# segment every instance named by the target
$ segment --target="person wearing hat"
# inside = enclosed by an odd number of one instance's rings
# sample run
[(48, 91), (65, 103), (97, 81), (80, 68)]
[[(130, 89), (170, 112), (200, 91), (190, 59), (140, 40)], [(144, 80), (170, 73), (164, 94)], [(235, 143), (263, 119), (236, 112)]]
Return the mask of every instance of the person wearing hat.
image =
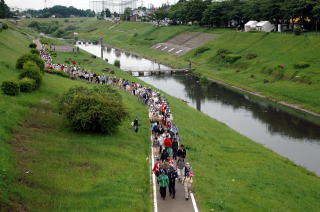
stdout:
[(159, 185), (160, 187), (160, 194), (164, 201), (166, 197), (166, 188), (169, 184), (169, 179), (164, 170), (163, 171), (162, 169), (161, 174), (158, 178)]
[(192, 187), (193, 180), (192, 177), (194, 176), (191, 168), (189, 163), (187, 161), (186, 165), (186, 169), (188, 169), (188, 171), (185, 171), (185, 177), (183, 181), (184, 188), (185, 192), (185, 199), (188, 200), (189, 200), (190, 195)]

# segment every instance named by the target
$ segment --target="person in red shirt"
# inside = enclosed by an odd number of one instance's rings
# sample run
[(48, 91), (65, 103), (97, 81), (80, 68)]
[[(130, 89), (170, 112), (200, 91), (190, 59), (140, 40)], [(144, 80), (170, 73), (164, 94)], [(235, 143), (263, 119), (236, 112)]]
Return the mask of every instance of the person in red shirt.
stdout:
[(165, 148), (165, 150), (166, 148), (168, 153), (170, 156), (172, 146), (172, 142), (168, 135), (167, 135), (163, 143), (163, 144)]

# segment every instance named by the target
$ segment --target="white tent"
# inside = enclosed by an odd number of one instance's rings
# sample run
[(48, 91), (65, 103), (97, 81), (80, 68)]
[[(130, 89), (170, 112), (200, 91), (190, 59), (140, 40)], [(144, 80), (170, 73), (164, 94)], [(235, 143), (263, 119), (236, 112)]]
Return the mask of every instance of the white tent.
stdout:
[(256, 26), (258, 22), (253, 20), (250, 21), (245, 24), (245, 32), (252, 31), (250, 30), (255, 30), (256, 28)]
[(260, 21), (260, 22), (256, 24), (256, 30), (261, 31), (270, 32), (274, 30), (275, 28), (275, 26), (268, 21)]

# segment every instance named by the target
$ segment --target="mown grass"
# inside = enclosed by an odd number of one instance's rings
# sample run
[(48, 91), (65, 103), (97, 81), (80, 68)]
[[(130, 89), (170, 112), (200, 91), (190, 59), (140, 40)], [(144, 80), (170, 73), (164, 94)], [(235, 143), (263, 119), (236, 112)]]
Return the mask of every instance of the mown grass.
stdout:
[[(305, 169), (296, 165), (284, 158), (243, 136), (219, 122), (189, 107), (179, 100), (167, 95), (170, 103), (175, 121), (179, 128), (183, 143), (188, 147), (188, 159), (191, 163), (195, 172), (194, 183), (194, 189), (198, 205), (201, 211), (246, 211), (317, 211), (320, 207), (320, 179)], [(73, 184), (84, 183), (84, 190), (90, 186), (84, 179), (77, 176), (83, 174), (91, 180), (92, 170), (99, 170), (101, 164), (95, 158), (103, 154), (100, 136), (92, 136), (98, 139), (92, 142), (99, 146), (91, 160), (85, 157), (78, 160), (77, 154), (93, 156), (95, 145), (87, 144), (87, 136), (74, 135), (68, 131), (64, 131), (64, 126), (57, 123), (63, 123), (51, 105), (39, 106), (33, 114), (48, 114), (48, 120), (37, 121), (35, 117), (23, 125), (30, 126), (40, 121), (40, 130), (50, 130), (48, 138), (44, 138), (43, 133), (39, 132), (37, 125), (32, 130), (38, 139), (32, 139), (35, 144), (31, 145), (37, 154), (41, 149), (44, 153), (39, 153), (37, 164), (47, 169), (50, 175), (33, 172), (30, 176), (35, 182), (33, 190), (41, 189), (45, 187), (38, 178), (33, 178), (34, 174), (50, 178), (52, 174), (54, 183), (49, 183), (49, 189), (42, 189), (43, 192), (53, 190), (53, 195), (58, 201), (51, 205), (58, 209), (69, 209), (68, 202), (76, 202), (75, 196), (90, 198), (97, 193), (94, 188), (89, 192), (78, 192), (79, 187)], [(64, 90), (63, 86), (81, 82), (76, 82), (54, 76), (46, 76), (45, 83), (38, 93), (44, 92), (42, 98), (52, 97), (51, 101), (54, 102), (56, 91)], [(100, 70), (106, 63), (96, 58), (91, 64), (84, 64), (92, 70)], [(66, 198), (60, 191), (63, 184), (68, 188), (76, 189)], [(102, 182), (95, 185), (105, 191), (103, 185), (112, 187), (121, 184), (111, 180), (110, 184)], [(117, 76), (124, 76), (130, 80), (135, 81), (139, 80), (115, 69)], [(69, 58), (71, 53), (59, 53), (55, 60), (65, 60), (63, 55)], [(65, 179), (65, 172), (70, 173), (77, 180), (73, 181)], [(91, 171), (85, 171), (78, 165), (87, 166), (87, 161), (91, 161), (90, 166)], [(137, 106), (136, 113), (145, 113), (145, 108)], [(136, 166), (142, 166), (147, 163), (141, 160), (135, 161)], [(89, 54), (82, 52), (77, 57), (90, 58)], [(59, 171), (57, 175), (53, 172), (54, 168), (62, 168), (66, 172)], [(45, 158), (44, 154), (48, 155), (52, 153), (53, 161)], [(98, 195), (98, 208), (89, 208), (93, 210), (98, 209), (102, 200)], [(128, 96), (123, 99), (130, 98), (132, 105), (135, 100)], [(141, 155), (145, 156), (145, 152), (140, 154), (136, 153), (137, 157)], [(20, 127), (21, 133), (27, 127)], [(60, 153), (64, 158), (55, 157)], [(24, 135), (29, 135), (30, 131), (26, 131)], [(30, 102), (36, 102), (29, 97)], [(132, 131), (124, 132), (130, 135)], [(59, 183), (61, 178), (65, 183)], [(30, 97), (37, 96), (31, 93)], [(72, 161), (71, 164), (63, 161)], [(70, 165), (76, 168), (71, 170)], [(69, 149), (71, 154), (66, 154)], [(79, 146), (73, 146), (76, 142)], [(36, 157), (32, 153), (30, 157)], [(86, 205), (82, 201), (80, 205)], [(90, 140), (95, 139), (90, 136)], [(26, 191), (30, 188), (26, 186)], [(46, 147), (41, 148), (37, 145)], [(44, 166), (48, 163), (49, 167)], [(145, 197), (144, 201), (149, 199)], [(74, 158), (70, 159), (73, 154)], [(28, 165), (32, 167), (32, 163)]]
[[(145, 211), (151, 211), (149, 163), (146, 159), (149, 154), (149, 128), (145, 106), (130, 95), (122, 92), (123, 101), (131, 117), (121, 125), (118, 132), (110, 136), (91, 134), (83, 134), (70, 131), (63, 118), (58, 112), (57, 103), (59, 96), (69, 88), (75, 85), (92, 86), (88, 84), (51, 75), (45, 74), (43, 82), (40, 89), (30, 94), (22, 94), (16, 97), (11, 97), (0, 94), (0, 111), (1, 115), (0, 126), (0, 149), (1, 153), (0, 162), (1, 169), (0, 198), (0, 205), (1, 211), (21, 211), (27, 209), (33, 211)], [(17, 32), (9, 30), (6, 34), (1, 34), (6, 40), (6, 44), (19, 51), (10, 51), (0, 46), (0, 59), (5, 58), (5, 65), (1, 65), (1, 81), (16, 78), (18, 73), (14, 67), (15, 59), (28, 50), (27, 47), (30, 41)], [(134, 133), (130, 125), (131, 118), (138, 116), (142, 126), (138, 134)], [(11, 55), (5, 57), (6, 53)]]
[[(194, 179), (194, 189), (197, 201), (201, 211), (234, 211), (316, 211), (319, 206), (317, 199), (320, 195), (320, 179), (310, 172), (258, 144), (239, 134), (225, 125), (212, 119), (175, 98), (166, 95), (169, 100), (174, 118), (179, 128), (182, 139), (182, 143), (186, 145), (188, 150), (188, 159), (191, 163), (196, 175)], [(94, 63), (96, 67), (92, 67), (93, 70), (99, 71), (101, 62), (101, 68), (106, 63), (99, 59), (94, 59)], [(70, 53), (59, 53), (56, 59), (57, 62), (62, 61), (64, 56), (70, 57)], [(116, 75), (135, 81), (140, 79), (134, 78), (126, 74), (121, 75), (121, 72), (117, 72)], [(90, 58), (88, 54), (83, 52), (75, 58), (84, 57)], [(80, 64), (86, 66), (86, 63)], [(114, 70), (118, 71), (115, 67)]]
[[(251, 33), (237, 32), (232, 30), (214, 29), (203, 28), (194, 26), (178, 26), (158, 27), (152, 24), (142, 23), (134, 23), (124, 22), (109, 30), (112, 23), (103, 21), (98, 21), (93, 19), (89, 19), (81, 23), (75, 24), (78, 28), (80, 38), (97, 40), (101, 37), (104, 37), (104, 42), (110, 45), (136, 52), (146, 57), (177, 68), (188, 67), (188, 60), (192, 60), (193, 67), (196, 68), (195, 72), (209, 78), (222, 81), (251, 91), (258, 92), (276, 100), (299, 105), (304, 108), (320, 113), (320, 94), (319, 90), (320, 74), (319, 70), (320, 64), (318, 59), (320, 50), (319, 42), (320, 38), (317, 34), (311, 33), (299, 36), (291, 34), (269, 33)], [(178, 34), (187, 31), (199, 31), (213, 33), (217, 35), (214, 39), (205, 44), (210, 50), (195, 56), (196, 49), (181, 57), (178, 57), (150, 48), (151, 45), (168, 40)], [(224, 62), (216, 56), (216, 51), (221, 48), (226, 48), (237, 54), (241, 54), (242, 58), (234, 64), (228, 64)], [(302, 61), (311, 65), (304, 69), (298, 69), (293, 66)], [(246, 59), (247, 54), (256, 54), (257, 58), (250, 60)], [(285, 69), (279, 69), (277, 65), (284, 65)], [(264, 83), (265, 79), (272, 83)]]

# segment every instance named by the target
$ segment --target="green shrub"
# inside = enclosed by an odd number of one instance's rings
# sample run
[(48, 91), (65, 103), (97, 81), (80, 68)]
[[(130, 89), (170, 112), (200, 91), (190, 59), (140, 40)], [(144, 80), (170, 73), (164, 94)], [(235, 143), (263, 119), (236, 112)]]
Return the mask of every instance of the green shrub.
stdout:
[(300, 26), (298, 26), (294, 28), (294, 34), (297, 35), (301, 35), (303, 30), (302, 29)]
[(20, 92), (20, 87), (18, 82), (16, 81), (10, 80), (6, 80), (8, 81), (3, 81), (1, 87), (2, 90), (4, 94), (14, 96), (18, 95)]
[(51, 69), (45, 69), (45, 72), (51, 74), (57, 75), (65, 78), (69, 78), (69, 75), (66, 73), (65, 72)]
[(235, 54), (226, 54), (224, 58), (225, 61), (229, 63), (233, 63), (240, 59), (241, 57), (241, 55)]
[(18, 69), (22, 69), (25, 62), (30, 61), (31, 61), (35, 62), (40, 69), (40, 71), (44, 71), (44, 66), (45, 68), (44, 62), (38, 55), (29, 53), (30, 54), (26, 54), (22, 56), (17, 60), (16, 64), (16, 68)]
[(120, 68), (120, 61), (119, 60), (115, 60), (114, 65), (115, 66), (119, 68)]
[(133, 37), (137, 37), (139, 34), (138, 33), (134, 33), (133, 36)]
[(28, 78), (24, 78), (19, 81), (20, 87), (20, 91), (23, 92), (31, 92), (36, 89), (37, 85), (36, 86), (36, 81), (33, 79)]
[(31, 70), (40, 72), (40, 69), (34, 61), (26, 61), (23, 65), (23, 70)]
[(2, 28), (3, 30), (7, 30), (9, 28), (8, 24), (4, 23), (2, 23)]
[(294, 68), (298, 69), (302, 69), (307, 68), (311, 65), (305, 62), (302, 61), (294, 64)]
[(35, 43), (30, 43), (29, 46), (29, 48), (31, 48), (35, 49), (37, 46)]
[(201, 54), (211, 49), (207, 47), (201, 47), (195, 50), (197, 51), (194, 52), (194, 56), (200, 55)]
[(30, 53), (33, 54), (40, 55), (40, 54), (39, 50), (35, 49), (31, 49)]
[(70, 125), (74, 130), (84, 132), (94, 132), (110, 134), (116, 131), (116, 130), (121, 123), (128, 115), (121, 101), (120, 96), (115, 90), (107, 86), (98, 86), (98, 87), (90, 89), (83, 87), (76, 87), (72, 88), (61, 97), (60, 102), (60, 109), (67, 119)]
[(24, 70), (21, 74), (20, 72), (19, 79), (28, 78), (35, 80), (36, 84), (36, 88), (38, 88), (40, 85), (42, 81), (42, 76), (40, 72), (35, 70), (29, 69), (31, 70)]

